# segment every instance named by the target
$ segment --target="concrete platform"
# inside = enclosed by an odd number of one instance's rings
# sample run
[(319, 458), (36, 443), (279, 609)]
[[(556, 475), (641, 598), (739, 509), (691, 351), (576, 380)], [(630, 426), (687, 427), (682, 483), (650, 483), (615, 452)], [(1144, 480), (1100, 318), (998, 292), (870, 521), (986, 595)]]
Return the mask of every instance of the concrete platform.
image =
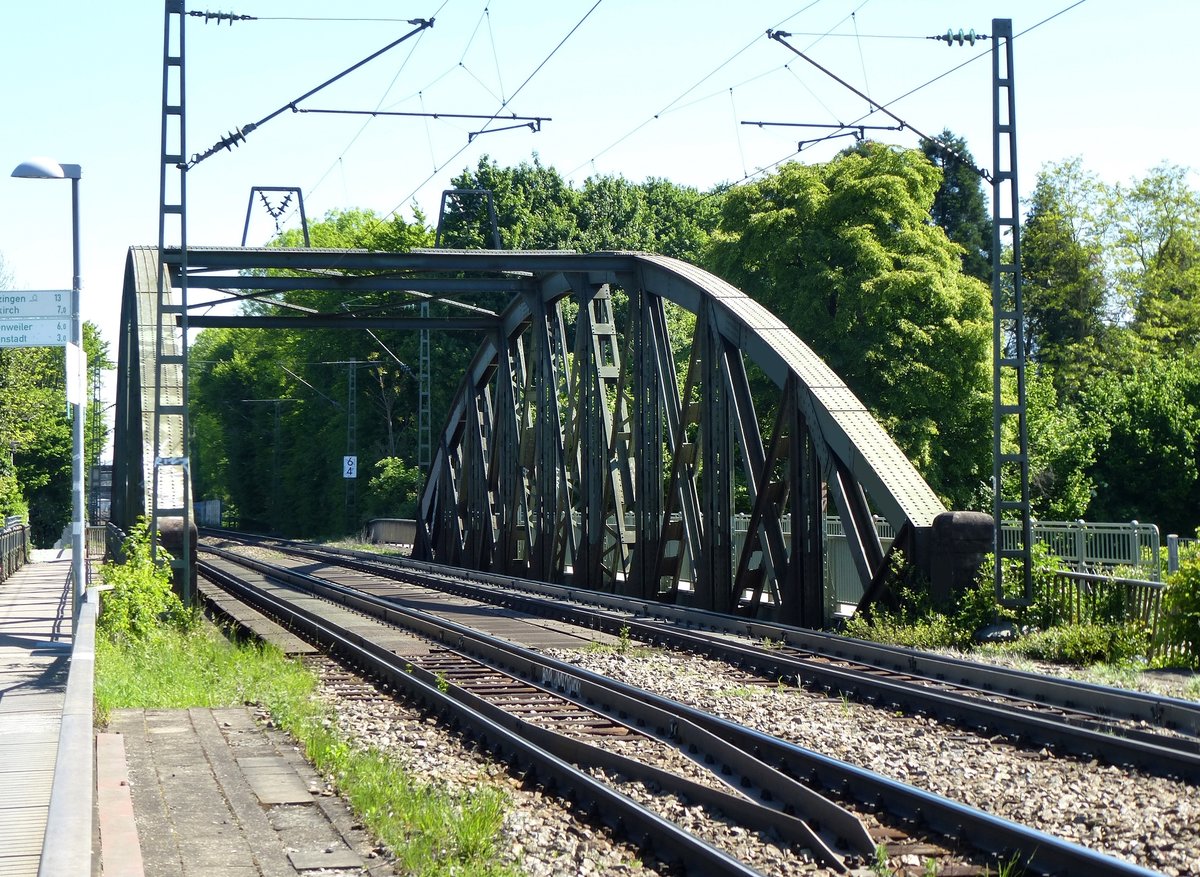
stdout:
[[(119, 710), (111, 716), (109, 726), (97, 739), (97, 768), (103, 874), (143, 874), (158, 877), (297, 877), (301, 875), (328, 877), (390, 877), (396, 871), (378, 855), (341, 798), (331, 795), (286, 733), (259, 724), (249, 708), (172, 710)], [(129, 792), (139, 863), (129, 864), (130, 834), (121, 793), (121, 782)]]
[(75, 643), (72, 632), (69, 550), (37, 550), (27, 564), (0, 585), (0, 877), (168, 877), (198, 875), (209, 877), (392, 877), (396, 873), (386, 858), (377, 855), (343, 800), (331, 795), (285, 733), (259, 724), (250, 709), (130, 710), (115, 712), (109, 726), (94, 734), (91, 725), (95, 603), (85, 602)]
[(0, 585), (0, 791), (0, 874), (4, 877), (35, 877), (38, 871), (47, 823), (64, 708), (72, 646), (71, 595), (68, 587), (71, 562), (70, 551), (34, 550), (33, 559)]

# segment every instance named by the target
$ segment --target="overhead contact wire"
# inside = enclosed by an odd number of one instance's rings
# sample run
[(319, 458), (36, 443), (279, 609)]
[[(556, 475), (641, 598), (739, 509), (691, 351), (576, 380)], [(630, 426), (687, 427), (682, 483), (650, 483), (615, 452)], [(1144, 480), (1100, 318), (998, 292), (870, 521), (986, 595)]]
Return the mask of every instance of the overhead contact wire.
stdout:
[[(572, 36), (586, 21), (604, 0), (595, 0), (595, 2), (574, 26), (526, 78), (521, 84), (481, 128), (481, 133), (487, 130), (491, 123), (495, 121), (506, 106), (514, 100)], [(431, 180), (470, 147), (472, 142), (470, 140), (427, 177), (383, 217), (384, 221), (393, 215)]]

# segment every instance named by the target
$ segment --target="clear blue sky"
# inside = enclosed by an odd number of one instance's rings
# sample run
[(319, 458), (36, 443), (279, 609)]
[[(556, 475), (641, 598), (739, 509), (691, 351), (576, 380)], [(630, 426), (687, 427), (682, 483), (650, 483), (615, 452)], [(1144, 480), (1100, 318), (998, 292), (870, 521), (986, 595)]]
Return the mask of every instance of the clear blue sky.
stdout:
[[(302, 187), (310, 219), (336, 208), (361, 207), (409, 216), (415, 203), (434, 221), (439, 195), (454, 175), (487, 153), (504, 165), (538, 156), (578, 184), (592, 173), (663, 177), (702, 188), (743, 178), (795, 152), (798, 130), (743, 127), (739, 121), (849, 122), (866, 113), (865, 103), (764, 35), (768, 27), (792, 31), (794, 44), (883, 105), (988, 49), (990, 42), (960, 48), (918, 38), (955, 29), (990, 32), (992, 17), (1010, 17), (1017, 33), (1070, 6), (1074, 0), (750, 0), (402, 0), (244, 0), (212, 6), (190, 0), (187, 9), (257, 15), (262, 20), (218, 25), (187, 18), (188, 152), (202, 152), (235, 127), (256, 121), (411, 29), (402, 19), (436, 17), (435, 26), (305, 102), (301, 107), (455, 113), (513, 113), (551, 118), (540, 133), (514, 129), (467, 140), (477, 122), (283, 113), (233, 151), (216, 155), (189, 171), (189, 234), (192, 245), (239, 244), (251, 186)], [(115, 346), (125, 254), (130, 245), (156, 243), (163, 13), (161, 2), (93, 3), (45, 0), (0, 5), (0, 251), (16, 289), (70, 287), (69, 184), (9, 179), (19, 161), (38, 154), (82, 165), (83, 314)], [(1200, 6), (1196, 0), (1088, 0), (1014, 41), (1020, 182), (1027, 197), (1043, 164), (1077, 155), (1106, 182), (1128, 181), (1162, 162), (1196, 165), (1200, 130), (1194, 110)], [(991, 167), (991, 60), (983, 57), (891, 106), (891, 110), (928, 134), (948, 127), (966, 138), (979, 163)], [(249, 242), (261, 244), (273, 233), (273, 222), (256, 207)], [(792, 156), (803, 161), (822, 161), (850, 142), (845, 139)], [(912, 133), (887, 133), (878, 138), (915, 146)], [(301, 17), (375, 20), (299, 21)], [(866, 123), (891, 124), (877, 112)]]

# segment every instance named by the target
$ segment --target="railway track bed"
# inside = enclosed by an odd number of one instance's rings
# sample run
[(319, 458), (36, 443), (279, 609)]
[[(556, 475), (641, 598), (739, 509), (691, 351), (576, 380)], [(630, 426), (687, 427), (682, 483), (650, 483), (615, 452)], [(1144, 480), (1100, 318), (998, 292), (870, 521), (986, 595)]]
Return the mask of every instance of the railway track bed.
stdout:
[[(899, 716), (838, 697), (815, 695), (789, 685), (777, 686), (745, 670), (731, 672), (730, 666), (657, 653), (642, 659), (622, 650), (629, 644), (621, 638), (583, 649), (577, 646), (596, 635), (575, 633), (575, 646), (550, 645), (553, 653), (582, 668), (599, 667), (614, 677), (646, 675), (638, 684), (692, 703), (705, 702), (705, 708), (752, 728), (775, 721), (771, 733), (789, 739), (778, 723), (788, 717), (794, 745), (806, 746), (837, 739), (852, 740), (844, 757), (906, 770), (910, 782), (953, 795), (997, 812), (1004, 810), (1016, 790), (1021, 790), (1023, 771), (1034, 786), (1045, 785), (1045, 770), (1066, 765), (1081, 765), (1085, 782), (1069, 776), (1049, 780), (1047, 794), (1026, 794), (1007, 818), (1026, 812), (1034, 801), (1032, 824), (1049, 826), (1048, 813), (1072, 817), (1058, 836), (1080, 841), (1147, 866), (1185, 874), (1196, 844), (1186, 803), (1195, 787), (1170, 788), (1171, 780), (1148, 777), (1057, 755), (1049, 750), (1023, 750), (981, 735), (946, 728), (927, 718)], [(1090, 811), (1093, 785), (1102, 798), (1108, 786), (1108, 816), (1122, 809), (1150, 817), (1142, 821), (1140, 835), (1129, 838), (1126, 825), (1110, 826)], [(1131, 775), (1155, 789), (1141, 802), (1113, 802), (1112, 783), (1126, 783)], [(925, 862), (921, 852), (896, 853), (893, 870), (912, 867), (913, 858)], [(459, 602), (456, 611), (476, 618), (495, 617), (495, 608), (485, 610)], [(557, 624), (523, 621), (557, 636), (566, 634)], [(412, 587), (377, 581), (369, 588), (381, 592)], [(363, 572), (338, 574), (361, 585), (368, 581)], [(874, 826), (873, 842), (887, 843), (886, 831)], [(912, 850), (934, 849), (939, 845), (917, 841), (910, 844)], [(832, 730), (831, 717), (855, 730)], [(960, 865), (943, 865), (938, 873), (957, 873)], [(927, 749), (908, 750), (912, 740), (923, 741)], [(309, 572), (329, 565), (304, 563)], [(950, 773), (953, 782), (941, 783), (940, 773)], [(979, 791), (962, 794), (962, 786), (973, 786)], [(992, 770), (992, 761), (1009, 765)], [(689, 676), (686, 668), (704, 669)], [(851, 857), (849, 861), (858, 868), (862, 862)], [(715, 691), (713, 681), (723, 680)]]

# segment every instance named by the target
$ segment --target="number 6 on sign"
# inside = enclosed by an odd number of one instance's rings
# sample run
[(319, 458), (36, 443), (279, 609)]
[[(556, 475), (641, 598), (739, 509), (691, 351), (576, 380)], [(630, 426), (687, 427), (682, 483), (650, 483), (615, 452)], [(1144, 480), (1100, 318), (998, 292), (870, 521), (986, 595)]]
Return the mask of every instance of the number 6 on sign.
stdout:
[(357, 476), (357, 457), (349, 455), (343, 457), (343, 477), (347, 479), (355, 479)]

